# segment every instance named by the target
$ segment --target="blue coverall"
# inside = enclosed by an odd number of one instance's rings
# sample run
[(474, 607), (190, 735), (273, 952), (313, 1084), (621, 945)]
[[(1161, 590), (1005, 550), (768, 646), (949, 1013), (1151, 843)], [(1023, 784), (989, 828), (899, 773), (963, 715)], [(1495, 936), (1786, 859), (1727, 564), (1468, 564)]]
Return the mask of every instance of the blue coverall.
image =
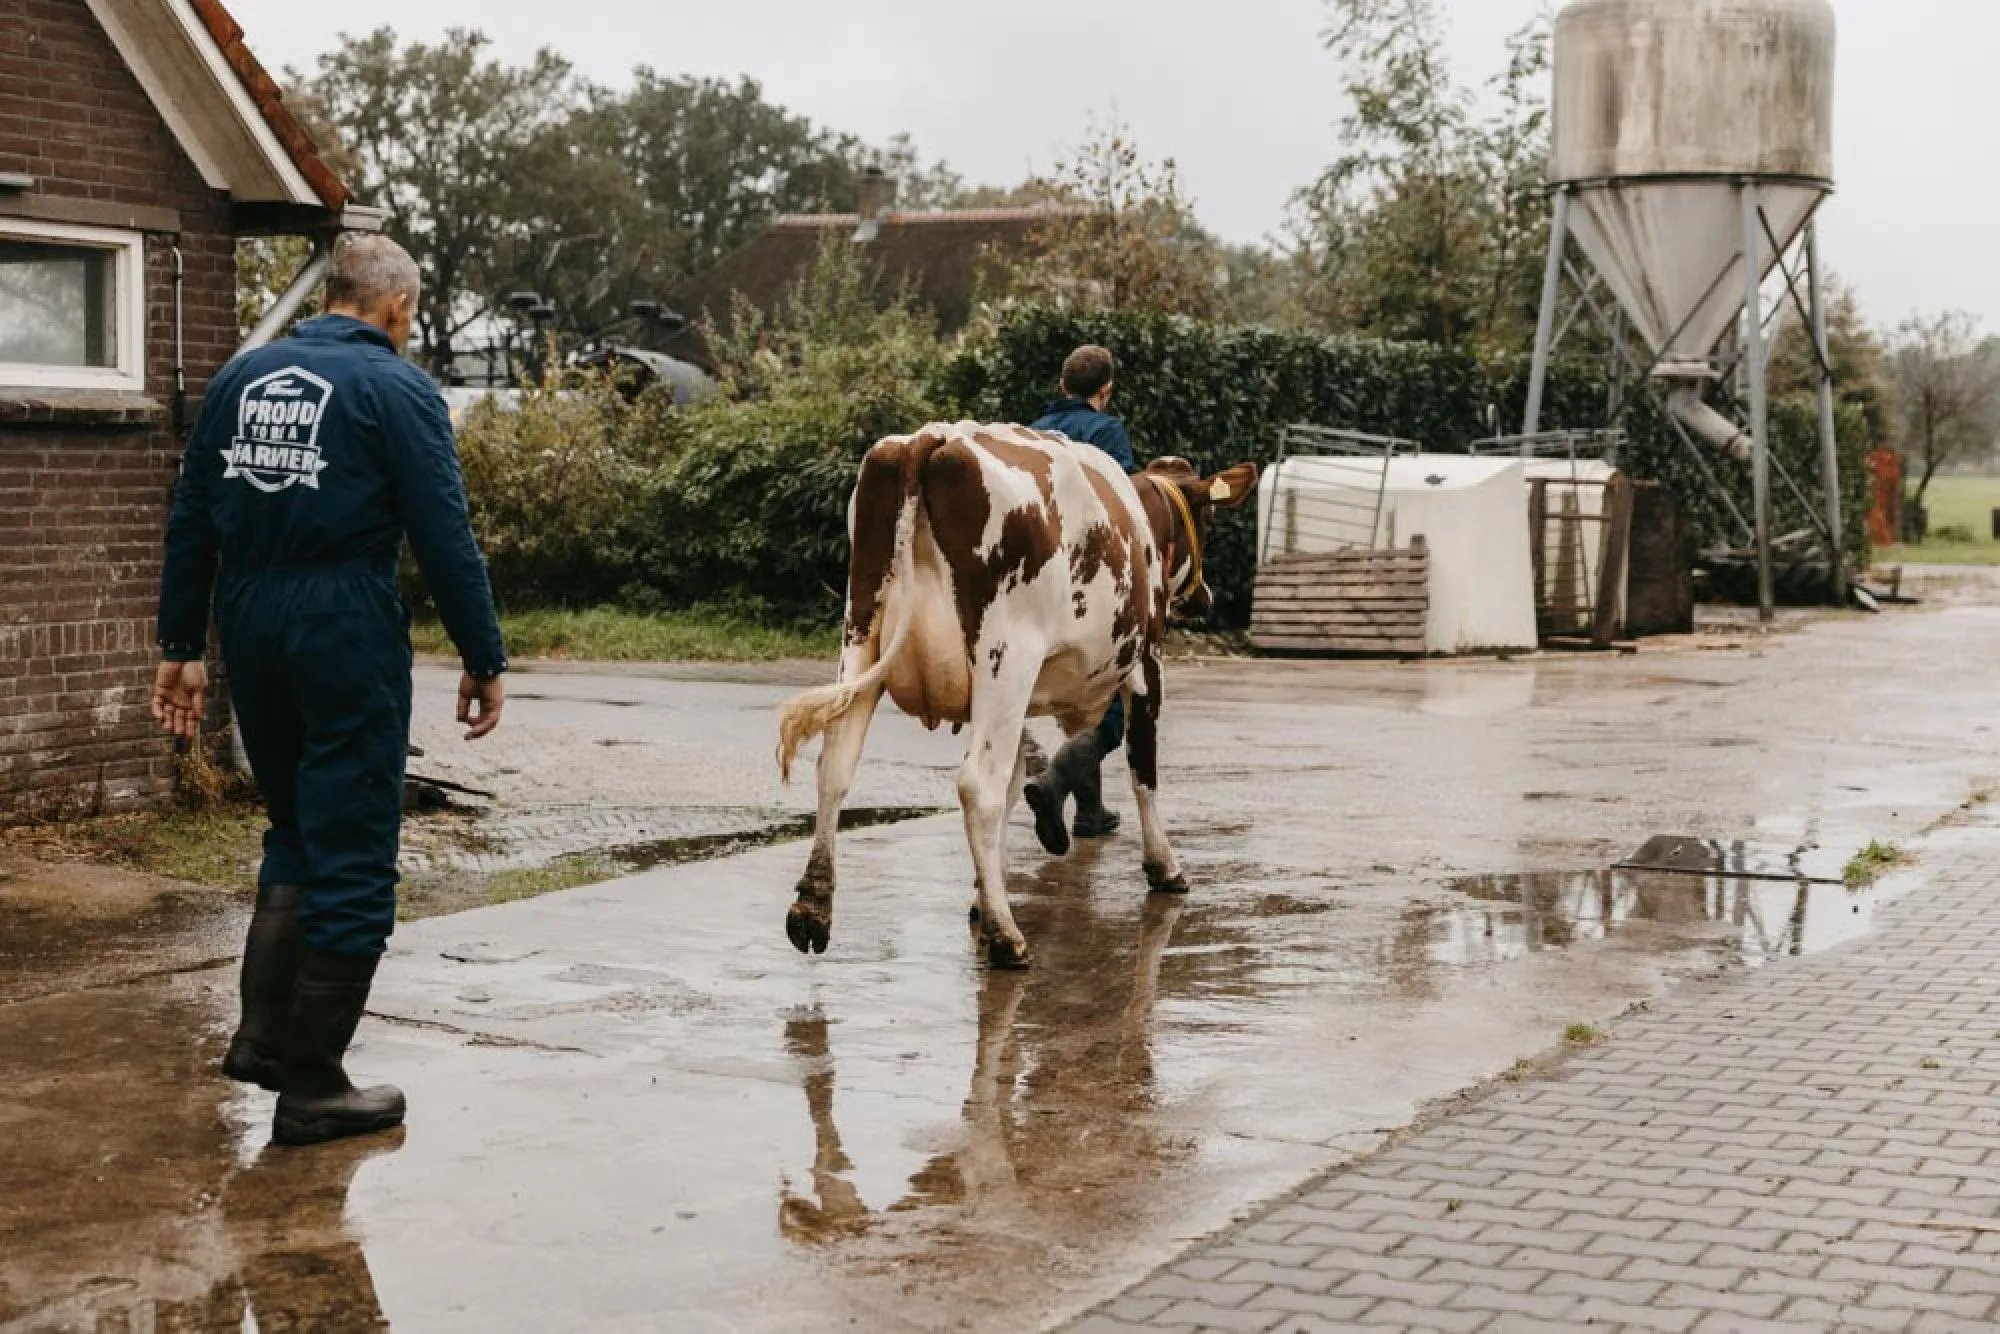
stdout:
[(508, 667), (486, 569), (473, 537), (447, 408), (435, 385), (371, 325), (338, 314), (308, 321), (292, 337), (237, 357), (211, 381), (186, 453), (168, 524), (159, 621), (161, 651), (171, 662), (203, 656), (212, 596), (234, 712), (270, 817), (258, 883), (300, 887), (299, 921), (308, 946), (332, 954), (380, 955), (394, 926), (398, 850), (412, 694), (409, 618), (397, 585), (397, 556), (406, 535), (449, 633), (474, 677), (490, 678)]
[[(1129, 475), (1139, 471), (1134, 450), (1121, 420), (1094, 408), (1083, 399), (1063, 398), (1049, 402), (1042, 417), (1032, 423), (1030, 429), (1060, 433), (1071, 440), (1094, 445), (1113, 458)], [(1125, 710), (1122, 696), (1115, 698), (1096, 730), (1103, 753), (1109, 755), (1122, 745), (1125, 728)]]

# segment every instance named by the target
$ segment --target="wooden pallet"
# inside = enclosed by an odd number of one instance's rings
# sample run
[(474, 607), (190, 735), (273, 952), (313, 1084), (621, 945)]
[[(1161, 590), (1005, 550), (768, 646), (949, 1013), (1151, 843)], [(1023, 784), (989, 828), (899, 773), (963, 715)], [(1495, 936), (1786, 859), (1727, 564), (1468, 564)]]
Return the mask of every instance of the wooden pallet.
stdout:
[(1406, 549), (1278, 556), (1261, 567), (1256, 577), (1250, 638), (1254, 647), (1271, 652), (1419, 656), (1429, 652), (1428, 631), (1430, 555), (1421, 535)]

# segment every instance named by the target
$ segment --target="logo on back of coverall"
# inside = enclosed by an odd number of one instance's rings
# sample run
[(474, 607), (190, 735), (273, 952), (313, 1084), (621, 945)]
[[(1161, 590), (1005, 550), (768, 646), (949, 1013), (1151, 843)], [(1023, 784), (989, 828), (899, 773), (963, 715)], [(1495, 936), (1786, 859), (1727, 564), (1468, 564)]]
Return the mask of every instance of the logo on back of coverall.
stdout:
[(226, 464), (224, 479), (241, 477), (262, 492), (276, 493), (299, 483), (318, 490), (318, 474), (326, 468), (317, 445), (317, 436), (334, 388), (326, 381), (300, 368), (289, 367), (252, 381), (241, 393), (236, 432), (228, 447), (222, 451)]

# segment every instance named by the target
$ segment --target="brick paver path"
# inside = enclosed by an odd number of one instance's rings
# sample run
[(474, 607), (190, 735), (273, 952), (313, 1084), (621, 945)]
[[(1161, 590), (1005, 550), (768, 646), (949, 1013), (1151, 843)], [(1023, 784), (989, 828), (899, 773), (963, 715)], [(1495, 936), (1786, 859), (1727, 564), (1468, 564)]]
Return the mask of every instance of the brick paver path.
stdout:
[(1883, 914), (1878, 934), (1844, 950), (1689, 989), (1615, 1025), (1606, 1044), (1577, 1055), (1553, 1075), (1503, 1090), (1371, 1159), (1329, 1177), (1209, 1242), (1070, 1327), (1072, 1334), (1203, 1331), (1644, 1329), (1674, 1331), (2000, 1330), (2000, 1234), (1917, 1223), (2000, 1225), (2000, 826), (1986, 815), (1925, 839), (1921, 887)]

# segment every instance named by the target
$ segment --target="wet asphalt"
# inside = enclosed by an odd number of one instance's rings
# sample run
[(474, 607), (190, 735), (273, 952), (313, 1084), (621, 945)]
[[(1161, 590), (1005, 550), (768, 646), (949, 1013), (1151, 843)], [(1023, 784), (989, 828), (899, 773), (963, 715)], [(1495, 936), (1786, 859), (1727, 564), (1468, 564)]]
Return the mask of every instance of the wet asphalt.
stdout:
[[(1450, 1100), (1664, 989), (1855, 939), (1899, 890), (1608, 869), (1660, 833), (1795, 854), (1822, 873), (1868, 842), (1911, 838), (1999, 776), (2000, 683), (1978, 669), (2000, 652), (2000, 608), (1963, 603), (1878, 619), (1837, 619), (1737, 650), (1394, 666), (1251, 662), (1181, 663), (1168, 675), (1164, 809), (1194, 888), (1184, 900), (1147, 896), (1134, 830), (1055, 862), (1013, 837), (1014, 904), (1037, 961), (1025, 974), (988, 971), (967, 929), (971, 866), (955, 816), (926, 818), (846, 835), (830, 953), (796, 955), (781, 925), (805, 848), (790, 843), (403, 927), (349, 1065), (409, 1092), (411, 1125), (391, 1141), (294, 1152), (264, 1148), (271, 1102), (212, 1073), (233, 1016), (233, 976), (202, 965), (237, 926), (233, 911), (168, 888), (126, 885), (79, 913), (58, 893), (0, 894), (0, 1053), (0, 1334), (49, 1330), (1023, 1330), (1086, 1308), (1235, 1215), (1451, 1106)], [(773, 792), (767, 717), (789, 686), (766, 675), (567, 672), (518, 677), (513, 751), (462, 752), (434, 720), (423, 738), (435, 762), (500, 778), (501, 800), (798, 805), (807, 791)], [(857, 802), (948, 804), (954, 741), (884, 716)], [(419, 709), (443, 709), (449, 675), (425, 670)]]

